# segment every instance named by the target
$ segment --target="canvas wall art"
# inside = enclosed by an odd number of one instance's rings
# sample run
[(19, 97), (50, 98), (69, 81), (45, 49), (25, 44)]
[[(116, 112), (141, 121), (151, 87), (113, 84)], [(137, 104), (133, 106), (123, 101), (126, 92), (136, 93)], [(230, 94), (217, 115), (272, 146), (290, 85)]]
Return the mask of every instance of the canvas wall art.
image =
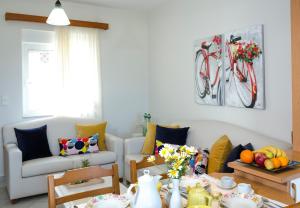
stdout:
[(223, 80), (222, 57), (222, 35), (218, 35), (196, 41), (195, 42), (195, 75), (196, 97), (196, 102), (203, 104), (218, 105), (222, 105), (223, 101)]
[(225, 43), (224, 48), (224, 67), (226, 80), (225, 82), (225, 105), (230, 106), (263, 109), (264, 107), (264, 75), (263, 50), (263, 29), (261, 24), (244, 29), (224, 34)]
[(263, 48), (263, 25), (256, 25), (247, 28), (220, 35), (213, 36), (209, 38), (203, 39), (195, 42), (195, 74), (196, 102), (200, 104), (218, 105), (222, 105), (245, 108), (264, 109), (265, 105), (264, 90), (264, 71)]

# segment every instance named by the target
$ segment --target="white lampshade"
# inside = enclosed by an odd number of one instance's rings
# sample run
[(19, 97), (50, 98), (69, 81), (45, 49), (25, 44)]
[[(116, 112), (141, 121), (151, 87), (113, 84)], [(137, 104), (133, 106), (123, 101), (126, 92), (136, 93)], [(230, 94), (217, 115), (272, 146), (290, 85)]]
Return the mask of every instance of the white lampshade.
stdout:
[(48, 18), (47, 19), (47, 24), (58, 26), (63, 26), (70, 25), (70, 21), (61, 5), (61, 4), (58, 0), (55, 5), (55, 7), (51, 12)]

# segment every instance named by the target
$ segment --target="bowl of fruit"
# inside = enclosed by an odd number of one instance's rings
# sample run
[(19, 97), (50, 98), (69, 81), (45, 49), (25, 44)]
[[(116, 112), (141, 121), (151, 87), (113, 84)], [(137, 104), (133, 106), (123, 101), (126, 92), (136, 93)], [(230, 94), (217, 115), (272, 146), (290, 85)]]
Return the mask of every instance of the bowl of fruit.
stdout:
[(262, 148), (254, 151), (248, 150), (243, 150), (240, 155), (240, 160), (237, 161), (244, 163), (273, 172), (277, 172), (285, 170), (289, 168), (293, 168), (300, 164), (300, 162), (294, 161), (289, 160), (287, 156), (285, 151), (279, 148), (272, 146), (266, 146)]

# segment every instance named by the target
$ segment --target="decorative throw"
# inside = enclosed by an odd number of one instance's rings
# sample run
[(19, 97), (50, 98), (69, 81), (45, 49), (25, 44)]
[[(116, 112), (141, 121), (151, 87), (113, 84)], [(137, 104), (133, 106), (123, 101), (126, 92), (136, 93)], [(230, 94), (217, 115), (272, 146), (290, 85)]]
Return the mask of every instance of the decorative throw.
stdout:
[(63, 156), (73, 155), (90, 153), (94, 153), (99, 152), (98, 142), (99, 136), (100, 135), (96, 134), (88, 138), (75, 138), (71, 139), (65, 138), (61, 138), (59, 139), (60, 155)]
[(207, 168), (209, 155), (209, 150), (207, 149), (203, 149), (203, 150), (200, 148), (194, 158), (193, 165), (193, 167), (192, 165), (195, 174), (200, 175), (198, 174), (203, 174), (207, 172)]
[(51, 152), (50, 151), (47, 136), (47, 125), (38, 128), (30, 129), (20, 129), (14, 128), (17, 140), (18, 146), (22, 153), (22, 161), (25, 161), (40, 158), (48, 157), (52, 156)]

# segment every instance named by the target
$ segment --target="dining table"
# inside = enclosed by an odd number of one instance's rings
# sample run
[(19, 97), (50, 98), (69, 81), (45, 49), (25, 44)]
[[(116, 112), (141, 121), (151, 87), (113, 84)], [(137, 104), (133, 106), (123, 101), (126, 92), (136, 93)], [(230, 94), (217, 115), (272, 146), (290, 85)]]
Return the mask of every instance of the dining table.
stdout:
[[(213, 174), (206, 175), (206, 177), (211, 179), (211, 181), (216, 181), (220, 179), (224, 176), (228, 176), (232, 177), (237, 184), (242, 183), (252, 184), (251, 185), (252, 189), (254, 190), (255, 194), (260, 195), (263, 199), (268, 200), (272, 202), (276, 202), (278, 206), (271, 206), (272, 204), (263, 207), (270, 208), (278, 208), (283, 207), (296, 208), (300, 208), (300, 205), (296, 204), (294, 200), (287, 192), (283, 192), (273, 188), (265, 185), (256, 181), (245, 178), (231, 173), (211, 173)], [(86, 208), (87, 203), (92, 199), (85, 199), (87, 200), (82, 200), (81, 199), (80, 204), (76, 204), (76, 206), (72, 206), (69, 208)], [(169, 208), (168, 205), (167, 201), (163, 194), (161, 194), (162, 200), (162, 208)], [(125, 188), (123, 184), (122, 185), (122, 189), (121, 194), (125, 195)], [(186, 198), (187, 197), (183, 198), (184, 204), (186, 204), (187, 200)], [(130, 208), (130, 205), (128, 205), (128, 208)], [(166, 179), (164, 182), (167, 183)], [(212, 183), (211, 186), (213, 186)]]

